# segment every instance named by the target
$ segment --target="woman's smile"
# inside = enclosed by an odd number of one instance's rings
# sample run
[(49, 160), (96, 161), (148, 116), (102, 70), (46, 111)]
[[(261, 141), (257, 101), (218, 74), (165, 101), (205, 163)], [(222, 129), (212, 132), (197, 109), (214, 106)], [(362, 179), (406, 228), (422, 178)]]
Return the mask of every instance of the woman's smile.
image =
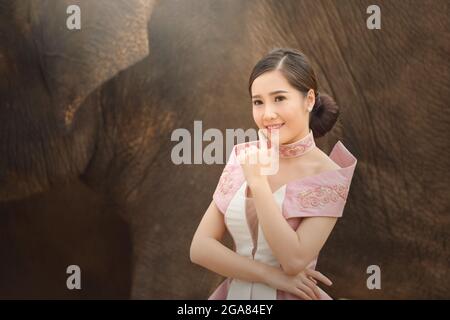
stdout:
[(279, 123), (277, 124), (273, 124), (265, 126), (266, 129), (271, 130), (279, 129), (283, 126), (284, 126), (285, 123)]

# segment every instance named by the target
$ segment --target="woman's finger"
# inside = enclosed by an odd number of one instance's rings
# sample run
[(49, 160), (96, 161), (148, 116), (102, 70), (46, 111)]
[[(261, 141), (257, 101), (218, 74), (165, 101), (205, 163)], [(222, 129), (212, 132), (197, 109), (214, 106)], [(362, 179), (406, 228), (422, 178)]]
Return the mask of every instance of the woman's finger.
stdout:
[(304, 292), (298, 288), (295, 288), (294, 293), (296, 295), (305, 300), (312, 300), (312, 298), (311, 298)]
[(297, 287), (308, 295), (311, 299), (312, 300), (317, 300), (317, 299), (315, 295), (313, 290), (304, 284), (302, 283), (298, 285), (297, 286)]
[(319, 299), (320, 299), (321, 296), (320, 291), (316, 284), (305, 276), (303, 280), (303, 283), (307, 286), (312, 289), (314, 293), (316, 298)]
[(307, 276), (309, 280), (313, 281), (316, 285), (317, 284), (317, 280), (316, 280), (312, 277), (311, 276)]
[(259, 152), (256, 146), (253, 145), (248, 148), (247, 157), (249, 164), (258, 164), (259, 162)]
[(332, 283), (330, 279), (325, 276), (321, 273), (317, 271), (313, 270), (310, 270), (308, 274), (308, 275), (321, 282), (329, 286), (333, 284)]
[(306, 269), (306, 274), (316, 279), (329, 286), (333, 285), (332, 284), (332, 281), (321, 273), (315, 270)]

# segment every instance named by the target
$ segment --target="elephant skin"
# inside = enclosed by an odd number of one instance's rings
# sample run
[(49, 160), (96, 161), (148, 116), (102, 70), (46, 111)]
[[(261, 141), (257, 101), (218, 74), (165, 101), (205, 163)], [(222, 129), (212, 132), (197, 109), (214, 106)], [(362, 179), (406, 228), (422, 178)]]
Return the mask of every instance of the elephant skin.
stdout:
[[(248, 77), (255, 62), (274, 47), (293, 47), (302, 50), (311, 59), (317, 73), (320, 90), (333, 96), (341, 107), (340, 121), (327, 136), (316, 141), (327, 154), (338, 139), (359, 159), (343, 216), (322, 250), (317, 268), (335, 282), (327, 291), (334, 298), (361, 299), (446, 298), (450, 297), (448, 234), (449, 227), (448, 200), (450, 145), (447, 135), (450, 122), (448, 109), (449, 49), (446, 1), (378, 1), (382, 15), (382, 29), (369, 31), (365, 22), (370, 1), (224, 0), (168, 0), (155, 3), (106, 1), (97, 3), (107, 9), (100, 10), (93, 1), (70, 1), (89, 11), (85, 30), (76, 31), (70, 40), (66, 36), (69, 31), (58, 31), (56, 25), (65, 24), (65, 4), (54, 1), (3, 1), (0, 5), (0, 30), (11, 29), (11, 33), (0, 33), (0, 97), (1, 101), (0, 154), (0, 260), (8, 262), (2, 265), (0, 297), (16, 297), (206, 299), (222, 278), (189, 262), (189, 245), (195, 230), (210, 201), (224, 165), (175, 165), (171, 160), (171, 132), (180, 127), (193, 132), (194, 120), (202, 120), (203, 129), (254, 128), (247, 88)], [(65, 266), (80, 263), (86, 290), (76, 292), (65, 289)], [(379, 265), (381, 272), (381, 290), (367, 289), (368, 266)], [(117, 14), (122, 22), (103, 38), (97, 35)]]

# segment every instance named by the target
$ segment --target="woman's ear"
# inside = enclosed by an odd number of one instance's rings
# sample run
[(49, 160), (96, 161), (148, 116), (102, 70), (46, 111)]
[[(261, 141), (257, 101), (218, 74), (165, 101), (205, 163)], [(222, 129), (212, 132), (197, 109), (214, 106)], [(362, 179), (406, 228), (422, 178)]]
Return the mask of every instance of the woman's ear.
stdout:
[(315, 103), (315, 94), (313, 89), (309, 89), (306, 98), (307, 111), (311, 112)]

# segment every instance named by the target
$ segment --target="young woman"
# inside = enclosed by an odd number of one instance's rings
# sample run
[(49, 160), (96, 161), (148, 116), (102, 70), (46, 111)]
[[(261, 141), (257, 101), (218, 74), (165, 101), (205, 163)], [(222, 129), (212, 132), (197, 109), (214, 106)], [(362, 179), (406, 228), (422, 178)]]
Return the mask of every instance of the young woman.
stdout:
[[(341, 141), (336, 142), (329, 157), (316, 146), (314, 138), (321, 137), (333, 127), (339, 114), (339, 108), (330, 96), (319, 93), (315, 74), (306, 56), (302, 53), (292, 49), (275, 49), (257, 63), (251, 74), (249, 82), (249, 92), (252, 99), (253, 119), (262, 133), (259, 140), (234, 146), (213, 196), (213, 200), (205, 213), (193, 238), (190, 251), (191, 261), (228, 278), (215, 291), (209, 299), (332, 299), (317, 286), (318, 281), (331, 286), (331, 281), (315, 269), (319, 252), (325, 243), (337, 220), (342, 215), (357, 160), (344, 146)], [(268, 151), (263, 143), (269, 143), (271, 157), (277, 156), (278, 170), (274, 175), (262, 175), (263, 162), (248, 161), (251, 157)], [(232, 251), (220, 242), (226, 230), (231, 234), (235, 247)], [(272, 132), (277, 132), (278, 139), (272, 139)]]

